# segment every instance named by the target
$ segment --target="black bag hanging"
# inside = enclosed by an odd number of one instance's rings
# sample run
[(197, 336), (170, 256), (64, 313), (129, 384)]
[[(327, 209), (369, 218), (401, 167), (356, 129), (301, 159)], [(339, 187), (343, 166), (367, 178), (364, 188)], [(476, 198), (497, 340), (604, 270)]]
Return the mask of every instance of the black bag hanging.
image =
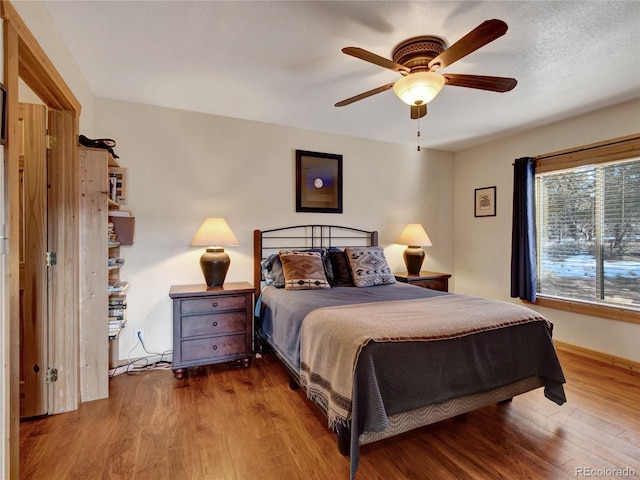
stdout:
[(90, 139), (83, 135), (79, 135), (79, 143), (86, 147), (99, 148), (108, 150), (112, 155), (115, 159), (120, 158), (115, 153), (112, 148), (116, 146), (115, 140), (111, 139)]

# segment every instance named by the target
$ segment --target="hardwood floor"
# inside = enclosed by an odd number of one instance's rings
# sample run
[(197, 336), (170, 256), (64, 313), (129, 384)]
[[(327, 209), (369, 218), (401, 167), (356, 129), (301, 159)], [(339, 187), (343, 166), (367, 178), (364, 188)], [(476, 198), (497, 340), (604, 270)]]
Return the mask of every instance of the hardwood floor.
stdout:
[[(290, 391), (285, 371), (269, 356), (254, 361), (251, 368), (216, 366), (191, 371), (188, 380), (175, 381), (170, 371), (152, 371), (111, 379), (110, 398), (82, 404), (77, 411), (21, 423), (21, 478), (26, 479), (247, 480), (348, 479), (348, 458), (340, 455), (324, 418), (299, 390)], [(572, 354), (559, 352), (567, 382), (565, 389), (568, 402), (560, 407), (545, 398), (541, 389), (516, 397), (512, 403), (487, 407), (467, 414), (463, 419), (452, 419), (363, 447), (356, 480), (450, 479), (491, 479), (640, 478), (640, 375)]]

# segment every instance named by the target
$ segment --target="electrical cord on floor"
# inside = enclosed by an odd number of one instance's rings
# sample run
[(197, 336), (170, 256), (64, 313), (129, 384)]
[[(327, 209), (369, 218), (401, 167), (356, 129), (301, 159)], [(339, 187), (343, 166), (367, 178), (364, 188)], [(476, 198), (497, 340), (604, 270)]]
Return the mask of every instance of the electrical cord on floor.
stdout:
[(168, 350), (162, 353), (158, 353), (152, 352), (147, 351), (146, 347), (142, 338), (140, 332), (138, 332), (138, 339), (145, 353), (149, 355), (160, 355), (160, 360), (154, 363), (167, 363), (171, 364), (171, 362), (167, 360), (164, 360), (165, 355), (170, 354), (172, 354), (172, 350)]
[[(139, 331), (137, 337), (138, 341), (136, 343), (130, 350), (127, 355), (127, 364), (115, 368), (110, 370), (109, 375), (110, 378), (125, 373), (130, 375), (150, 370), (167, 370), (171, 369), (172, 361), (164, 358), (172, 354), (172, 350), (168, 350), (162, 353), (149, 352), (146, 347)], [(148, 357), (144, 357), (136, 359), (131, 359), (131, 355), (138, 345), (139, 343), (146, 354), (151, 355), (160, 356), (159, 360), (151, 362)]]

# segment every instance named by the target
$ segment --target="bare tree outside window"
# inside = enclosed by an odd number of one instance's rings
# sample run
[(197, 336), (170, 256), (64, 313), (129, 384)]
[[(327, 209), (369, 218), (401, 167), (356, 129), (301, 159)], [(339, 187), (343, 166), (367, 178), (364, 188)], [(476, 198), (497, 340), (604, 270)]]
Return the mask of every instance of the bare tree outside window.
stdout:
[(640, 305), (640, 159), (616, 163), (607, 163), (536, 175), (538, 250), (538, 292), (545, 295), (611, 304), (631, 304)]

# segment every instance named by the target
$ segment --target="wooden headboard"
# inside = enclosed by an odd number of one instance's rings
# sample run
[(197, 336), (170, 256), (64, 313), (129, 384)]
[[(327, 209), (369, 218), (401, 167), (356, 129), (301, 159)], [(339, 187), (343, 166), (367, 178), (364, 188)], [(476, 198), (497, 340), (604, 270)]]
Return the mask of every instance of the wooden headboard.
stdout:
[(262, 273), (260, 262), (270, 255), (284, 249), (290, 250), (316, 248), (326, 248), (333, 247), (340, 248), (360, 246), (378, 246), (378, 232), (340, 226), (317, 224), (291, 226), (267, 230), (254, 230), (254, 287), (258, 295), (261, 290)]

